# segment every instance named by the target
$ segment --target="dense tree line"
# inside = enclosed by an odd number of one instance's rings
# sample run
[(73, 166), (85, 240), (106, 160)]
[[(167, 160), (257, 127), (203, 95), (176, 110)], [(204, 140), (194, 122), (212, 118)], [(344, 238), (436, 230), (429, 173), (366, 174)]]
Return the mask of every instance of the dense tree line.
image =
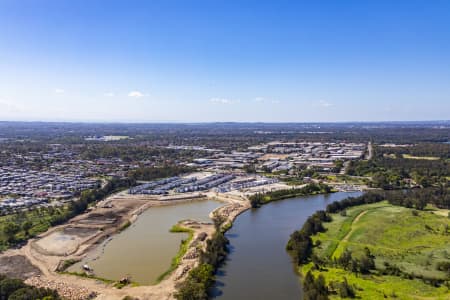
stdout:
[(191, 160), (189, 159), (200, 157), (205, 155), (204, 151), (183, 150), (175, 149), (171, 149), (150, 145), (144, 142), (128, 142), (127, 143), (119, 142), (115, 142), (114, 144), (108, 143), (104, 143), (100, 144), (96, 143), (91, 144), (89, 143), (84, 143), (82, 147), (79, 151), (82, 158), (92, 160), (102, 158), (111, 158), (115, 159), (119, 158), (125, 162), (142, 161), (155, 161), (165, 162), (181, 160)]
[(44, 288), (38, 288), (25, 284), (22, 280), (18, 279), (7, 278), (6, 276), (0, 275), (0, 299), (9, 300), (57, 300), (61, 299), (57, 292), (53, 290)]
[(272, 201), (275, 201), (288, 198), (299, 197), (299, 196), (317, 194), (329, 193), (333, 190), (328, 185), (320, 183), (318, 184), (313, 183), (305, 186), (301, 188), (296, 188), (279, 190), (265, 193), (258, 193), (249, 197), (249, 200), (253, 208), (255, 208)]
[(415, 208), (419, 210), (423, 210), (427, 204), (432, 204), (439, 208), (448, 209), (450, 208), (450, 194), (448, 188), (444, 186), (441, 186), (437, 188), (413, 189), (407, 190), (385, 191), (374, 191), (368, 192), (361, 196), (357, 197), (349, 197), (339, 201), (335, 201), (327, 205), (326, 210), (329, 213), (337, 213), (344, 210), (349, 207), (365, 204), (375, 203), (384, 200), (388, 200), (390, 204), (411, 208)]
[(195, 170), (195, 169), (189, 167), (178, 165), (167, 165), (162, 167), (141, 167), (129, 172), (128, 176), (132, 179), (137, 180), (149, 181), (162, 178), (176, 176), (185, 173), (191, 172)]
[(331, 217), (324, 211), (318, 211), (308, 218), (301, 229), (293, 233), (290, 238), (286, 247), (292, 256), (294, 260), (298, 265), (306, 263), (310, 260), (312, 252), (313, 247), (313, 243), (311, 237), (312, 236), (319, 232), (324, 232), (325, 229), (322, 222), (331, 222)]
[(371, 191), (373, 192), (368, 192), (358, 197), (348, 197), (340, 201), (335, 201), (327, 205), (326, 210), (327, 213), (337, 213), (350, 207), (359, 205), (379, 202), (385, 199), (385, 192), (379, 192)]
[(202, 251), (200, 255), (200, 264), (189, 272), (187, 279), (177, 286), (177, 293), (175, 294), (175, 298), (181, 300), (205, 300), (210, 298), (208, 292), (214, 283), (214, 275), (217, 269), (225, 260), (227, 253), (227, 246), (229, 242), (221, 228), (222, 222), (225, 220), (219, 219), (215, 219), (215, 228), (216, 230), (213, 236), (207, 242), (205, 251)]
[(207, 246), (205, 251), (200, 254), (200, 264), (189, 272), (188, 278), (177, 287), (177, 292), (175, 295), (176, 299), (183, 300), (204, 300), (209, 299), (208, 290), (214, 285), (214, 276), (215, 272), (222, 262), (225, 260), (227, 252), (226, 247), (228, 243), (228, 239), (224, 235), (224, 233), (218, 230), (211, 239), (207, 240)]
[(384, 153), (394, 154), (396, 157), (400, 157), (405, 154), (413, 156), (422, 157), (436, 157), (444, 159), (450, 158), (450, 144), (440, 143), (420, 143), (418, 144), (409, 146), (401, 147), (396, 147), (382, 148)]
[(392, 191), (388, 192), (385, 196), (391, 204), (396, 205), (403, 206), (409, 208), (415, 208), (419, 210), (423, 210), (427, 204), (432, 204), (439, 208), (446, 209), (450, 209), (450, 193), (448, 187), (441, 185), (440, 187), (434, 188), (417, 189), (402, 191)]

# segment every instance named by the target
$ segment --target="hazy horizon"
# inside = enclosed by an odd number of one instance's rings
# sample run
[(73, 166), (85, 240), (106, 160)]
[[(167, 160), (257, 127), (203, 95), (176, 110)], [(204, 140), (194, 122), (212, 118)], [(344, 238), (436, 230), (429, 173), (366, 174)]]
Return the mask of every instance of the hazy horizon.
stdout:
[(198, 123), (221, 122), (262, 122), (269, 123), (426, 121), (450, 120), (450, 1), (348, 1), (344, 2), (262, 1), (132, 1), (17, 1), (5, 0), (0, 5), (0, 121), (20, 121), (121, 123)]

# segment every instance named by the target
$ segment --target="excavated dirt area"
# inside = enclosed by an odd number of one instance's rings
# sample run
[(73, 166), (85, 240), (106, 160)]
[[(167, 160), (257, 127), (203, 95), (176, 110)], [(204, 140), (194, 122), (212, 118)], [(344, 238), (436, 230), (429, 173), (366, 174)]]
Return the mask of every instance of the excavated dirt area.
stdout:
[(100, 231), (96, 228), (80, 227), (66, 227), (61, 230), (56, 231), (46, 236), (35, 243), (39, 250), (49, 255), (63, 256), (68, 255), (77, 251), (80, 244), (81, 244), (87, 239), (94, 236)]
[(42, 274), (40, 270), (29, 262), (29, 261), (25, 256), (19, 255), (15, 255), (11, 256), (6, 256), (0, 257), (0, 274), (6, 275), (7, 277), (14, 278), (18, 278), (23, 280), (40, 275)]

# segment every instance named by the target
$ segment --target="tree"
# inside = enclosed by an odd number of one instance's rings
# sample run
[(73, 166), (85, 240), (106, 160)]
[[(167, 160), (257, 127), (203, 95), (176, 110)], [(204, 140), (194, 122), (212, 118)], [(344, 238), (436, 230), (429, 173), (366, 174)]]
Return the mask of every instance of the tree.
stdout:
[(20, 227), (15, 223), (11, 222), (7, 222), (4, 226), (3, 230), (4, 234), (6, 237), (8, 242), (10, 242), (14, 241), (15, 237), (16, 234), (20, 231)]
[(29, 230), (33, 227), (33, 223), (30, 221), (29, 220), (25, 221), (22, 225), (22, 229), (25, 233), (27, 237), (29, 234)]
[(427, 204), (427, 200), (423, 197), (419, 197), (420, 198), (416, 199), (416, 202), (415, 203), (416, 209), (420, 210), (424, 210)]
[(208, 298), (207, 290), (210, 288), (213, 282), (213, 266), (206, 264), (200, 264), (199, 266), (191, 270), (186, 280), (178, 286), (178, 290), (176, 294), (175, 293), (175, 298), (181, 300), (207, 300)]
[(22, 281), (18, 279), (14, 279), (6, 278), (7, 279), (3, 279), (0, 283), (0, 299), (9, 299), (10, 295), (14, 293), (15, 291), (26, 287), (26, 285)]
[(352, 252), (347, 249), (346, 249), (339, 258), (338, 261), (338, 262), (344, 269), (348, 269), (351, 265), (352, 257)]
[(303, 284), (304, 298), (306, 300), (324, 300), (328, 299), (328, 289), (326, 285), (324, 277), (320, 274), (316, 280), (310, 271), (309, 270), (305, 277)]
[(346, 277), (344, 277), (344, 281), (340, 283), (338, 287), (339, 291), (339, 296), (342, 298), (354, 298), (355, 296), (355, 292), (352, 286), (349, 285)]
[(360, 272), (364, 274), (371, 272), (369, 271), (375, 269), (375, 264), (374, 257), (371, 253), (369, 249), (370, 248), (365, 247), (365, 252), (363, 256), (361, 257), (360, 262)]

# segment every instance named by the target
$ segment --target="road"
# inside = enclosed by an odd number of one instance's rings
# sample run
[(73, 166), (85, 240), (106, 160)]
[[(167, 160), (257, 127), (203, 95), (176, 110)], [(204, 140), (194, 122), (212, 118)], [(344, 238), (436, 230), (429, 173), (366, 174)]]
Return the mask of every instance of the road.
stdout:
[(371, 160), (373, 157), (373, 147), (372, 142), (369, 141), (368, 144), (368, 153), (366, 155), (365, 159), (367, 160)]

